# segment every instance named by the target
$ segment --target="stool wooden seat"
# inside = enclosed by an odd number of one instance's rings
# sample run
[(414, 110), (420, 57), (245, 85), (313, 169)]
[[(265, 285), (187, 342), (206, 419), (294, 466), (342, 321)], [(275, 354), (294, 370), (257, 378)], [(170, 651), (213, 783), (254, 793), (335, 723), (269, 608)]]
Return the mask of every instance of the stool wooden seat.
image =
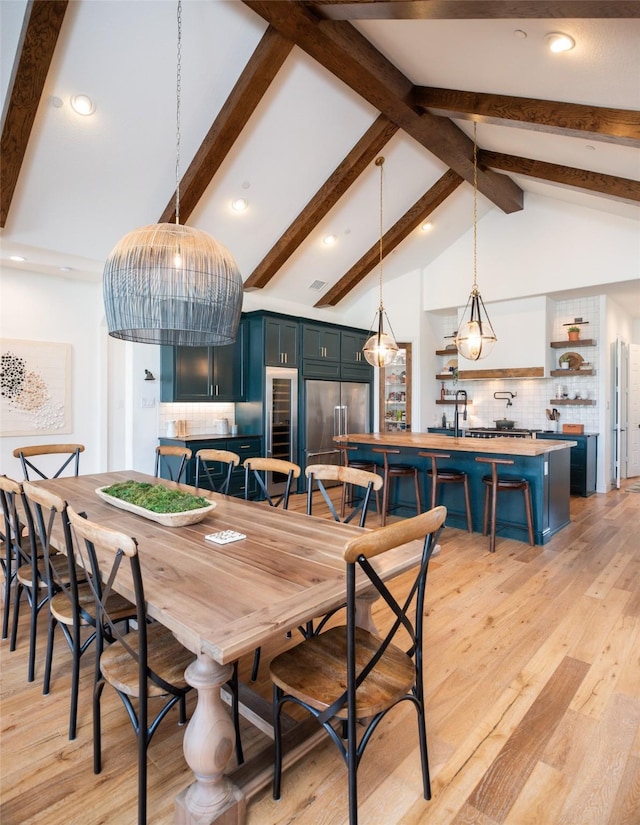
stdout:
[(401, 450), (383, 447), (372, 447), (373, 452), (382, 454), (383, 458), (383, 497), (381, 519), (381, 525), (385, 527), (388, 508), (390, 487), (391, 480), (399, 478), (413, 475), (416, 500), (417, 515), (421, 514), (421, 507), (419, 485), (419, 471), (416, 466), (404, 464), (389, 464), (389, 455), (399, 454)]
[(488, 534), (489, 506), (491, 501), (491, 511), (490, 552), (495, 552), (496, 516), (498, 491), (523, 490), (530, 546), (535, 544), (534, 539), (530, 485), (528, 480), (519, 476), (505, 475), (498, 476), (497, 465), (514, 465), (514, 460), (485, 457), (475, 457), (477, 462), (491, 464), (491, 475), (482, 476), (482, 482), (485, 486), (485, 497), (483, 527), (483, 536)]
[[(343, 466), (367, 472), (377, 473), (378, 466), (375, 462), (364, 460), (358, 460), (351, 457), (352, 454), (358, 451), (358, 447), (340, 443), (337, 445), (341, 453)], [(340, 518), (344, 520), (347, 500), (347, 488), (352, 486), (345, 483), (342, 489)], [(379, 496), (379, 490), (375, 489), (376, 504), (377, 512), (381, 515), (381, 510)]]
[(450, 483), (462, 483), (464, 486), (464, 491), (468, 532), (473, 532), (471, 513), (468, 475), (466, 472), (452, 468), (437, 468), (437, 459), (450, 459), (450, 454), (441, 453), (419, 452), (418, 455), (422, 457), (429, 458), (431, 462), (431, 469), (427, 469), (427, 475), (431, 480), (431, 509), (436, 507), (439, 488), (440, 485)]

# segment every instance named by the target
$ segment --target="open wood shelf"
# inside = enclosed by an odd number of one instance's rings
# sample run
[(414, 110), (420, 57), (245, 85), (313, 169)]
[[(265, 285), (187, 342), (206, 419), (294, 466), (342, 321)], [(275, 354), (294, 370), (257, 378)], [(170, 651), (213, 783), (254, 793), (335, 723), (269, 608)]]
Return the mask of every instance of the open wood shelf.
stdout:
[(596, 402), (592, 399), (551, 399), (549, 403), (555, 406), (562, 405), (589, 406), (594, 406)]
[(596, 341), (593, 339), (580, 339), (576, 341), (556, 341), (550, 342), (550, 347), (558, 349), (562, 348), (567, 349), (571, 349), (577, 347), (596, 346)]
[[(452, 405), (456, 403), (455, 399), (437, 399), (436, 404), (440, 405), (444, 405), (448, 404)], [(467, 399), (467, 404), (471, 405), (474, 401)], [(462, 406), (464, 402), (458, 401), (459, 405)]]
[(554, 377), (571, 376), (575, 376), (579, 375), (584, 376), (591, 376), (595, 374), (592, 369), (586, 370), (557, 369), (550, 371), (550, 375)]
[(457, 356), (458, 354), (457, 349), (453, 348), (449, 348), (451, 349), (440, 349), (435, 351), (435, 354), (444, 356), (449, 355), (453, 355)]

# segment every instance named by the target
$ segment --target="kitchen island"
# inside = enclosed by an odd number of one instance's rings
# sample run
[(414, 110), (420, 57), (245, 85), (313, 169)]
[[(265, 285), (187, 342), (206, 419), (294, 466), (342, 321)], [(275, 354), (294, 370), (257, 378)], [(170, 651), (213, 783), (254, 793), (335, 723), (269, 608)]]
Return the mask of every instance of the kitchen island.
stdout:
[[(426, 473), (431, 460), (418, 456), (421, 451), (448, 454), (449, 458), (438, 461), (438, 469), (455, 468), (469, 475), (473, 531), (482, 533), (485, 487), (481, 479), (491, 471), (489, 465), (476, 462), (476, 456), (496, 457), (514, 460), (514, 465), (499, 468), (499, 472), (521, 476), (529, 481), (531, 492), (535, 543), (542, 545), (570, 522), (570, 448), (575, 442), (537, 439), (500, 437), (489, 439), (478, 439), (422, 433), (396, 433), (353, 434), (335, 437), (335, 441), (357, 447), (357, 461), (366, 460), (382, 465), (382, 455), (373, 452), (373, 447), (388, 447), (401, 451), (389, 459), (394, 463), (418, 466), (421, 470), (421, 498), (423, 511), (429, 507), (431, 494), (430, 483)], [(499, 493), (496, 535), (528, 542), (526, 518), (523, 496), (518, 492)], [(440, 489), (438, 503), (444, 504), (448, 509), (447, 525), (466, 530), (466, 515), (462, 485), (443, 485)], [(403, 516), (416, 515), (412, 479), (393, 480), (389, 500), (391, 513)]]

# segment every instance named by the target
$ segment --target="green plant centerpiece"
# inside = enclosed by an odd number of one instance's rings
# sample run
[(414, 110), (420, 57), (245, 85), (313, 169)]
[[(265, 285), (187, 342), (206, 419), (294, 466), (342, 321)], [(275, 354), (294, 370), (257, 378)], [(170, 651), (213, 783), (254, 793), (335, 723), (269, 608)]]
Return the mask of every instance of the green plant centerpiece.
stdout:
[(154, 512), (168, 514), (198, 509), (209, 506), (211, 502), (203, 497), (175, 489), (171, 489), (161, 484), (152, 484), (147, 482), (128, 481), (117, 483), (103, 489), (102, 493)]

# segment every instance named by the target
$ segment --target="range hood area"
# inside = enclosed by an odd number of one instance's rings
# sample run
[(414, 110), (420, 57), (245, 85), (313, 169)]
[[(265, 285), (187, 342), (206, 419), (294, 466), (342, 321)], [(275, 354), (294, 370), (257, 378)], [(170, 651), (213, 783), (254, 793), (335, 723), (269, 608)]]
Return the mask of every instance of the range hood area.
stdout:
[[(555, 310), (554, 302), (546, 296), (487, 304), (487, 311), (499, 341), (487, 357), (477, 361), (470, 361), (460, 358), (458, 376), (460, 380), (507, 378), (547, 378), (554, 367), (554, 354), (550, 348)], [(458, 311), (458, 324), (464, 311), (461, 307)]]

